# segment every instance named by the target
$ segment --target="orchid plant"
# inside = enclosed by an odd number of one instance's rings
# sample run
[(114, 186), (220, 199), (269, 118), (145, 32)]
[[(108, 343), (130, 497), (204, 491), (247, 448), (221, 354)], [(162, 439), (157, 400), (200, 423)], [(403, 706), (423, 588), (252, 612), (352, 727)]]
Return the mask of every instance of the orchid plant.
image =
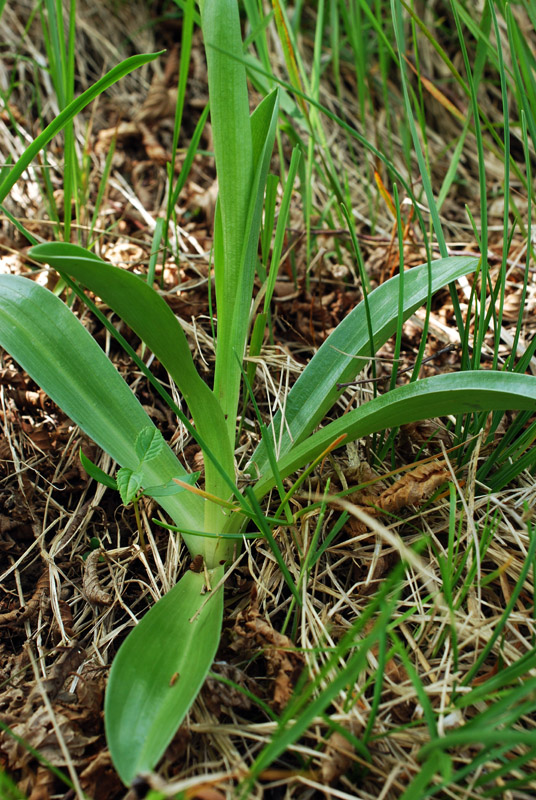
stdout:
[[(244, 362), (253, 325), (252, 312), (259, 237), (265, 192), (279, 116), (279, 90), (267, 94), (251, 115), (237, 0), (200, 0), (201, 21), (207, 56), (211, 119), (219, 193), (214, 226), (213, 264), (215, 277), (217, 333), (214, 381), (210, 387), (197, 371), (183, 328), (159, 292), (138, 276), (112, 266), (91, 251), (66, 242), (39, 244), (30, 251), (32, 259), (55, 269), (72, 287), (83, 287), (102, 299), (141, 339), (170, 374), (187, 406), (193, 423), (175, 406), (175, 411), (203, 450), (205, 469), (204, 490), (196, 486), (197, 476), (183, 466), (105, 354), (63, 300), (28, 277), (0, 275), (0, 343), (38, 384), (120, 467), (116, 482), (126, 502), (142, 491), (154, 497), (171, 519), (193, 557), (203, 557), (200, 571), (186, 571), (175, 586), (141, 619), (123, 643), (112, 663), (105, 700), (106, 735), (113, 762), (127, 786), (139, 773), (154, 769), (202, 686), (218, 648), (224, 605), (224, 574), (248, 526), (263, 536), (279, 520), (262, 516), (260, 503), (273, 488), (281, 494), (281, 513), (286, 509), (282, 479), (314, 464), (333, 448), (377, 431), (433, 416), (511, 409), (536, 409), (536, 378), (511, 372), (469, 371), (417, 380), (399, 387), (322, 426), (323, 421), (345, 389), (339, 385), (354, 379), (372, 353), (396, 332), (400, 315), (406, 320), (437, 290), (479, 267), (477, 257), (449, 257), (424, 264), (379, 286), (340, 323), (307, 365), (249, 459), (247, 490), (239, 490), (235, 454), (236, 428), (243, 388)], [(33, 143), (0, 185), (0, 203), (40, 149), (86, 104), (115, 79), (153, 56), (131, 59), (74, 102)]]

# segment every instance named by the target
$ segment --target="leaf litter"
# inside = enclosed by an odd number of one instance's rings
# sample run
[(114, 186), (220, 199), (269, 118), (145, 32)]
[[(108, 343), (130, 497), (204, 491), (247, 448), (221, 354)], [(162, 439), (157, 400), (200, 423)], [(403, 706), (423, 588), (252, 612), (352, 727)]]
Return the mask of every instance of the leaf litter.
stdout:
[[(102, 722), (102, 700), (109, 663), (129, 628), (190, 564), (186, 553), (144, 515), (149, 553), (140, 553), (135, 520), (112, 493), (91, 482), (77, 463), (79, 445), (106, 470), (112, 467), (5, 355), (0, 376), (2, 437), (0, 441), (0, 588), (0, 716), (18, 738), (0, 732), (0, 763), (30, 800), (45, 800), (68, 790), (49, 766), (77, 775), (81, 790), (94, 800), (126, 797), (106, 751)], [(275, 715), (282, 713), (306, 664), (313, 672), (350, 627), (399, 556), (366, 525), (354, 518), (327, 547), (306, 578), (305, 605), (297, 630), (282, 632), (290, 598), (273, 558), (262, 541), (247, 547), (248, 569), (237, 568), (230, 578), (225, 632), (216, 665), (188, 719), (169, 748), (163, 763), (164, 781), (188, 780), (187, 797), (230, 798), (239, 779), (278, 726), (254, 699), (264, 700)], [(85, 82), (108, 48), (124, 48), (126, 26), (131, 48), (143, 53), (167, 44), (170, 53), (162, 68), (129, 76), (96, 110), (89, 139), (92, 163), (90, 198), (112, 140), (115, 144), (111, 179), (97, 224), (107, 227), (106, 253), (123, 267), (142, 275), (151, 249), (149, 222), (162, 209), (165, 166), (170, 150), (178, 29), (139, 25), (147, 8), (131, 7), (127, 16), (79, 3), (82, 44), (77, 50), (77, 72)], [(416, 754), (428, 736), (420, 703), (404, 665), (394, 656), (386, 661), (369, 766), (349, 742), (361, 735), (374, 699), (370, 684), (355, 687), (360, 699), (349, 709), (341, 696), (255, 785), (255, 797), (326, 797), (399, 798), (420, 767)], [(530, 474), (522, 473), (503, 493), (490, 495), (473, 485), (472, 515), (459, 530), (459, 552), (471, 551), (470, 527), (495, 523), (479, 565), (481, 589), (449, 619), (433, 607), (425, 587), (410, 569), (400, 612), (416, 609), (398, 628), (436, 710), (445, 710), (458, 676), (444, 631), (450, 625), (456, 629), (460, 671), (467, 671), (486, 642), (519, 577), (528, 542), (523, 516), (536, 500)], [(297, 200), (274, 302), (274, 340), (264, 351), (258, 371), (259, 405), (265, 414), (278, 403), (279, 385), (298, 373), (312, 352), (362, 295), (342, 233), (319, 226), (314, 259), (308, 265), (303, 216)], [(370, 440), (360, 444), (359, 462), (380, 485), (349, 496), (349, 501), (412, 545), (426, 535), (431, 543), (422, 558), (436, 575), (448, 551), (449, 508), (443, 495), (424, 505), (454, 474), (438, 460), (417, 466), (392, 483), (388, 472), (440, 452), (435, 443), (452, 444), (444, 420), (405, 426), (391, 455), (397, 463), (374, 463)], [(197, 156), (179, 204), (181, 266), (171, 261), (156, 270), (169, 304), (188, 328), (191, 345), (209, 381), (213, 357), (207, 301), (211, 221), (214, 205), (214, 171), (208, 156)], [(333, 130), (333, 147), (347, 170), (357, 218), (365, 221), (358, 234), (372, 288), (398, 268), (392, 216), (385, 207), (371, 235), (367, 197), (339, 131)], [(504, 630), (503, 642), (492, 650), (472, 685), (481, 686), (532, 649), (534, 586), (530, 576)], [(186, 462), (191, 465), (198, 450), (106, 337), (86, 315), (85, 320)], [(441, 212), (449, 219), (454, 251), (477, 250), (464, 226), (463, 203), (477, 208), (477, 150), (468, 143), (457, 197), (448, 197)], [(4, 69), (18, 69), (19, 87), (0, 119), (0, 137), (23, 147), (12, 135), (12, 118), (31, 135), (33, 75), (10, 55)], [(50, 239), (52, 226), (40, 192), (38, 174), (33, 170), (8, 208), (37, 236)], [(520, 310), (525, 238), (513, 234), (503, 326), (514, 329)], [(429, 355), (451, 342), (454, 312), (447, 292), (433, 301)], [(2, 220), (0, 270), (27, 272), (26, 241)], [(284, 555), (295, 577), (318, 511), (312, 511), (282, 543)], [(24, 2), (3, 10), (2, 37), (15, 51), (32, 3)], [(194, 96), (187, 99), (186, 136), (205, 101), (204, 67), (194, 44)], [(403, 353), (409, 364), (416, 358), (423, 324), (417, 315), (404, 329)], [(350, 388), (333, 414), (344, 413), (343, 403), (367, 402), (372, 392), (372, 383)], [(534, 336), (534, 289), (531, 282), (523, 311), (525, 344)], [(408, 267), (426, 260), (422, 246), (411, 231), (403, 252)], [(59, 206), (62, 201), (61, 150), (51, 152), (51, 179)], [(296, 512), (325, 486), (326, 474), (316, 473), (306, 493), (294, 498)], [(459, 353), (453, 352), (423, 366), (423, 370), (459, 369)], [(377, 374), (389, 377), (395, 344), (390, 341), (379, 355)], [(353, 465), (339, 452), (335, 471), (351, 486)], [(439, 172), (445, 138), (433, 135), (430, 146)], [(34, 28), (24, 42), (32, 58), (43, 46)], [(490, 264), (501, 263), (501, 240), (491, 238)], [(459, 747), (451, 756), (459, 767), (476, 755)], [(357, 90), (348, 76), (346, 106), (351, 115)], [(330, 200), (325, 186), (314, 186), (318, 208)], [(363, 682), (372, 676), (379, 649), (374, 646)], [(445, 109), (430, 106), (446, 136)], [(478, 710), (461, 711), (457, 726)], [(331, 718), (352, 736), (330, 729)], [(77, 120), (77, 137), (85, 142), (85, 130)], [(244, 430), (241, 444), (246, 452), (250, 433)], [(489, 157), (500, 183), (500, 164)], [(500, 225), (502, 208), (492, 209)], [(533, 714), (522, 725), (533, 726)]]

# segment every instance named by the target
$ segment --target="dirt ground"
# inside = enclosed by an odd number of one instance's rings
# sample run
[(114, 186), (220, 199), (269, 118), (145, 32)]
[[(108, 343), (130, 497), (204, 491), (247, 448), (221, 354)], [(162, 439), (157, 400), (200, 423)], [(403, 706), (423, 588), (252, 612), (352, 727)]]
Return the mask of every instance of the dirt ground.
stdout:
[[(169, 532), (151, 523), (158, 509), (147, 499), (140, 509), (149, 549), (142, 550), (133, 509), (122, 506), (119, 495), (90, 479), (80, 464), (79, 449), (108, 472), (113, 465), (5, 353), (0, 354), (0, 717), (11, 733), (0, 732), (0, 765), (30, 800), (86, 795), (93, 800), (115, 800), (128, 795), (110, 761), (103, 729), (103, 697), (110, 663), (133, 624), (190, 564), (186, 549)], [(285, 586), (266, 543), (248, 544), (228, 582), (223, 635), (212, 676), (165, 755), (159, 772), (167, 781), (179, 781), (186, 798), (224, 799), (273, 729), (273, 721), (250, 697), (256, 695), (276, 714), (285, 707), (305, 662), (303, 648), (317, 644), (329, 616), (329, 636), (336, 642), (398, 559), (396, 552), (351, 518), (328, 549), (311, 586), (311, 632), (280, 632), (286, 615)], [(100, 231), (99, 254), (114, 264), (139, 274), (147, 270), (155, 219), (163, 210), (173, 125), (180, 30), (177, 20), (160, 19), (157, 3), (151, 12), (154, 24), (142, 25), (148, 9), (136, 3), (113, 8), (80, 6), (76, 71), (82, 90), (99, 77), (102, 66), (129, 54), (166, 48), (166, 55), (117, 84), (77, 125), (77, 138), (87, 157), (88, 201), (80, 225), (90, 221), (104, 164), (114, 140), (115, 151), (95, 229)], [(363, 296), (345, 230), (314, 227), (309, 249), (298, 195), (272, 307), (273, 340), (267, 339), (256, 380), (260, 408), (267, 414), (280, 384), (293, 381), (314, 351)], [(176, 251), (156, 268), (161, 290), (176, 315), (183, 319), (200, 371), (210, 383), (214, 356), (208, 296), (212, 223), (217, 189), (208, 126), (177, 208)], [(372, 462), (370, 440), (356, 446), (358, 468), (347, 450), (313, 476), (307, 491), (316, 492), (331, 478), (333, 490), (372, 479), (372, 489), (352, 499), (365, 507), (372, 496), (376, 506), (401, 517), (400, 529), (409, 545), (419, 534), (416, 510), (451, 474), (435, 460), (409, 473), (399, 470), (452, 445), (453, 438), (444, 421), (434, 420), (402, 429), (384, 465)], [(377, 761), (367, 767), (336, 738), (326, 743), (326, 725), (319, 725), (263, 774), (255, 795), (268, 798), (341, 796), (377, 797), (394, 766), (414, 757), (415, 745), (405, 734), (377, 744)], [(20, 57), (41, 58), (43, 43), (35, 17), (24, 40), (20, 38), (31, 8), (20, 2), (3, 13), (0, 34), (7, 43), (1, 74), (21, 83), (0, 115), (0, 145), (15, 156), (25, 144), (14, 135), (14, 123), (33, 137), (39, 130), (31, 62)], [(160, 430), (191, 469), (203, 468), (198, 447), (104, 329), (74, 301), (74, 308), (131, 386)], [(48, 200), (41, 192), (46, 165), (39, 159), (5, 206), (37, 238), (51, 241), (55, 230)], [(460, 361), (448, 290), (434, 296), (423, 376), (458, 369)], [(372, 288), (397, 273), (399, 257), (392, 221), (386, 210), (372, 234), (365, 223), (357, 231)], [(29, 275), (53, 289), (58, 278), (28, 260), (28, 243), (4, 215), (0, 224), (0, 272)], [(393, 659), (389, 666), (384, 715), (397, 730), (418, 717), (416, 697), (403, 666)], [(199, 36), (195, 45), (176, 170), (180, 170), (186, 148), (207, 97), (204, 57)], [(485, 591), (488, 607), (503, 608), (518, 570), (519, 547), (505, 525), (503, 550), (487, 552), (494, 570), (509, 547), (513, 561)], [(477, 206), (478, 194), (460, 184), (460, 196), (443, 210), (450, 228), (452, 253), (477, 253), (476, 245), (462, 223), (463, 201)], [(520, 300), (524, 238), (515, 234), (511, 246), (504, 329), (515, 329)], [(402, 367), (413, 365), (421, 340), (422, 316), (417, 315), (403, 328)], [(62, 212), (62, 151), (59, 139), (49, 151), (49, 180), (60, 219)], [(423, 513), (430, 529), (448, 530), (448, 507), (442, 494)], [(405, 250), (406, 269), (425, 260), (423, 245), (409, 224)], [(380, 389), (391, 376), (393, 341), (378, 353), (376, 376)], [(532, 277), (526, 304), (525, 341), (533, 337), (535, 292)], [(344, 395), (348, 405), (371, 397), (371, 383), (363, 382)], [(498, 229), (490, 238), (491, 271), (500, 267), (502, 240)], [(257, 435), (248, 410), (241, 440), (245, 454)], [(46, 78), (39, 72), (45, 118), (55, 113)], [(389, 798), (399, 796), (409, 778), (397, 765)], [(140, 355), (143, 346), (129, 330), (121, 330)], [(520, 516), (519, 501), (505, 511), (505, 520)], [(492, 655), (480, 679), (500, 668)], [(152, 371), (167, 384), (168, 374), (154, 361)], [(335, 608), (350, 586), (357, 597)], [(250, 696), (215, 678), (218, 674), (248, 691)], [(427, 650), (429, 673), (442, 671)], [(317, 787), (339, 786), (340, 794), (326, 794)], [(464, 168), (474, 176), (475, 164), (468, 157)], [(292, 541), (281, 545), (292, 562)], [(520, 654), (524, 646), (511, 640), (510, 648)], [(306, 491), (294, 503), (308, 506)], [(515, 491), (533, 491), (521, 480)], [(460, 301), (467, 307), (467, 293), (460, 287)], [(522, 602), (532, 604), (530, 585)], [(495, 220), (500, 224), (502, 210), (497, 202)], [(99, 308), (118, 322), (102, 303)], [(328, 511), (334, 525), (338, 512)], [(388, 468), (398, 473), (386, 480)]]

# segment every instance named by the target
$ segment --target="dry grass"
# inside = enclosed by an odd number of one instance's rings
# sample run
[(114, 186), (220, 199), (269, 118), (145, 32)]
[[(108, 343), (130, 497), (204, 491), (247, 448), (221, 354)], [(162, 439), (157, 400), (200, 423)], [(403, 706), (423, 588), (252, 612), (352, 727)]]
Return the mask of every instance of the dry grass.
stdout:
[[(423, 766), (418, 754), (431, 737), (424, 700), (435, 713), (440, 737), (456, 731), (500, 699), (503, 688), (492, 679), (535, 651), (534, 568), (530, 568), (500, 634), (469, 684), (462, 681), (492, 639), (526, 566), (536, 488), (532, 473), (525, 469), (506, 488), (491, 492), (477, 478), (477, 471), (505, 432), (499, 429), (491, 445), (481, 432), (467, 462), (459, 464), (454, 432), (443, 420), (407, 427), (378, 464), (379, 440), (364, 441), (323, 466), (293, 499), (297, 523), (274, 533), (303, 600), (299, 613), (292, 614), (292, 595), (265, 540), (248, 540), (229, 575), (224, 634), (214, 671), (250, 694), (215, 679), (202, 691), (150, 784), (165, 795), (214, 799), (234, 796), (237, 784), (279, 729), (277, 721), (305, 665), (320, 694), (348, 664), (352, 651), (336, 650), (400, 559), (408, 564), (385, 639), (368, 649), (367, 664), (255, 782), (250, 797), (399, 799)], [(80, 446), (106, 471), (111, 465), (4, 354), (0, 376), (0, 437), (1, 669), (0, 715), (19, 741), (0, 733), (0, 762), (30, 800), (59, 796), (64, 789), (49, 767), (56, 766), (71, 780), (75, 796), (94, 799), (126, 797), (105, 749), (101, 710), (107, 667), (132, 624), (174, 584), (190, 560), (177, 539), (151, 522), (157, 512), (149, 502), (141, 510), (148, 551), (140, 549), (134, 516), (110, 491), (88, 479), (77, 461)], [(299, 284), (283, 274), (274, 307), (274, 341), (259, 358), (256, 378), (260, 406), (267, 417), (277, 409), (306, 359), (362, 294), (349, 253), (337, 232), (316, 237), (310, 264), (302, 235), (288, 234)], [(166, 167), (151, 159), (147, 132), (136, 126), (118, 147), (99, 221), (101, 252), (115, 263), (140, 271), (148, 261), (154, 220), (162, 207)], [(180, 203), (179, 264), (170, 259), (164, 270), (164, 293), (186, 329), (200, 369), (210, 379), (213, 351), (207, 300), (213, 166), (208, 156), (199, 156)], [(6, 45), (0, 80), (3, 90), (16, 78), (10, 109), (26, 138), (15, 137), (8, 112), (0, 113), (0, 137), (4, 158), (18, 156), (37, 129), (34, 61), (44, 58), (37, 17), (23, 33), (34, 4), (21, 2), (3, 9), (0, 38)], [(149, 27), (146, 7), (80, 5), (76, 72), (82, 89), (127, 53), (159, 50), (163, 26)], [(372, 174), (338, 127), (325, 123), (332, 158), (346, 175), (371, 285), (384, 281), (396, 267), (398, 256), (391, 215), (369, 182)], [(526, 745), (514, 744), (507, 758), (529, 753), (527, 762), (482, 780), (504, 763), (498, 752), (458, 783), (440, 789), (437, 798), (481, 798), (488, 789), (507, 800), (535, 796), (536, 754)], [(90, 205), (106, 155), (98, 152), (99, 131), (135, 121), (150, 88), (152, 66), (128, 76), (90, 116)], [(478, 205), (478, 153), (470, 136), (460, 166), (460, 182), (441, 209), (452, 252), (478, 250), (462, 204)], [(86, 315), (85, 323), (100, 339), (164, 433), (194, 470), (199, 464), (198, 449), (139, 375)], [(42, 172), (33, 169), (13, 194), (8, 209), (38, 237), (49, 239), (52, 225), (41, 194)], [(516, 232), (510, 249), (500, 358), (509, 354), (516, 327), (527, 238)], [(434, 173), (444, 176), (457, 124), (437, 102), (429, 115), (428, 146)], [(451, 302), (444, 292), (431, 313), (430, 355), (456, 339)], [(3, 217), (0, 270), (27, 274), (26, 243)], [(328, 74), (322, 84), (321, 101), (361, 128), (351, 72), (338, 100)], [(389, 141), (395, 164), (406, 173), (402, 141), (386, 130), (384, 108), (366, 119), (370, 139)], [(492, 267), (501, 260), (502, 212), (499, 199), (492, 211), (489, 248)], [(449, 751), (454, 772), (478, 758), (479, 744), (455, 741)], [(533, 339), (536, 293), (531, 273), (519, 348)], [(416, 317), (405, 326), (404, 363), (415, 360), (422, 325)], [(334, 414), (371, 397), (372, 382), (349, 387)], [(459, 350), (450, 350), (424, 366), (422, 374), (459, 368)], [(247, 412), (238, 455), (244, 464), (256, 436), (254, 417)], [(61, 205), (61, 147), (50, 154), (50, 182)], [(58, 112), (43, 70), (38, 73), (45, 120)], [(511, 727), (534, 734), (535, 706), (530, 702)], [(378, 353), (377, 377), (390, 376), (393, 342)], [(171, 119), (149, 129), (164, 151), (170, 141)], [(316, 561), (315, 554), (344, 510), (349, 519)], [(314, 206), (321, 210), (330, 199), (330, 188), (315, 177)], [(196, 95), (188, 98), (191, 115), (204, 92), (202, 63), (195, 71)], [(488, 683), (491, 691), (465, 707), (454, 699)], [(425, 49), (422, 68), (437, 82), (442, 65)], [(501, 183), (501, 160), (488, 152), (486, 165), (491, 182)], [(407, 265), (423, 261), (422, 243), (407, 240)], [(393, 82), (391, 115), (402, 113), (399, 87)], [(303, 214), (297, 196), (292, 227), (303, 233)], [(77, 122), (77, 139), (84, 148), (88, 118)], [(460, 289), (461, 309), (467, 311), (469, 285)], [(485, 110), (493, 122), (498, 113), (492, 96)], [(528, 775), (521, 789), (501, 784)], [(371, 762), (354, 745), (366, 740)], [(379, 663), (384, 672), (381, 692), (376, 694)], [(343, 500), (336, 493), (366, 484)], [(522, 679), (535, 679), (533, 658)], [(374, 616), (358, 636), (365, 637), (374, 625)], [(414, 468), (430, 456), (436, 459), (431, 466)], [(89, 554), (98, 540), (102, 559)], [(305, 59), (311, 42), (301, 41)], [(445, 569), (453, 581), (446, 592)], [(316, 502), (329, 492), (324, 509)], [(43, 271), (37, 279), (54, 283)], [(44, 767), (30, 747), (49, 763)]]

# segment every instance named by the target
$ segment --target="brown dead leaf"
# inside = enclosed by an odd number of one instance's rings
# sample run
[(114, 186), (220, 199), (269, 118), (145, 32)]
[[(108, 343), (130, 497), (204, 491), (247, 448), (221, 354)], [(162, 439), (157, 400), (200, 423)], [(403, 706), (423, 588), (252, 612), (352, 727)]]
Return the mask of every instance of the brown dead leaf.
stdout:
[[(401, 686), (410, 683), (409, 675), (405, 667), (393, 657), (386, 661), (383, 674), (386, 680), (387, 685)], [(415, 710), (416, 703), (412, 700), (401, 700), (392, 706), (391, 711), (394, 718), (400, 723), (408, 723), (411, 719)], [(386, 688), (383, 697), (384, 700), (391, 701), (400, 696), (396, 692), (391, 689)], [(379, 653), (379, 645), (377, 644), (371, 648), (371, 653), (376, 659)]]
[(185, 756), (191, 743), (191, 732), (187, 724), (183, 724), (179, 728), (171, 742), (168, 746), (163, 757), (163, 761), (169, 763), (177, 763), (184, 759)]
[[(429, 462), (421, 465), (406, 474), (378, 496), (371, 495), (363, 496), (362, 503), (366, 511), (373, 516), (386, 512), (397, 512), (409, 505), (421, 505), (435, 490), (449, 479), (450, 475), (449, 471), (437, 462)], [(370, 510), (369, 504), (376, 507)]]
[(405, 439), (408, 444), (413, 444), (419, 446), (429, 441), (438, 442), (443, 442), (448, 448), (451, 444), (451, 436), (449, 432), (435, 420), (423, 420), (411, 423), (401, 426), (400, 430), (401, 436)]
[(29, 439), (37, 448), (43, 452), (46, 452), (52, 449), (52, 441), (49, 433), (46, 429), (43, 424), (28, 423), (23, 420), (21, 422), (21, 428)]
[[(50, 700), (54, 700), (56, 698), (68, 677), (75, 672), (82, 662), (84, 658), (85, 654), (83, 650), (79, 645), (75, 640), (71, 646), (66, 648), (58, 648), (58, 651), (64, 650), (59, 658), (50, 668), (47, 673), (47, 677), (42, 682), (41, 689), (45, 690)], [(36, 700), (40, 701), (40, 692), (37, 686), (31, 692), (28, 701), (30, 704)]]
[[(42, 757), (54, 765), (62, 767), (66, 765), (66, 761), (58, 742), (57, 736), (47, 709), (41, 706), (27, 717), (19, 722), (11, 725), (11, 731), (21, 738), (16, 740), (4, 733), (0, 734), (0, 753), (6, 757), (8, 766), (12, 769), (19, 769), (26, 765), (34, 759), (33, 753), (28, 749), (27, 745), (38, 751)], [(86, 736), (79, 727), (74, 725), (67, 714), (62, 710), (55, 708), (54, 713), (55, 724), (61, 732), (71, 759), (76, 764), (81, 764), (86, 747), (97, 740), (99, 736)]]
[(208, 188), (202, 188), (190, 181), (189, 188), (191, 202), (205, 213), (206, 219), (212, 224), (214, 218), (215, 210), (218, 194), (218, 182), (216, 178)]
[(94, 800), (108, 800), (108, 798), (113, 797), (121, 791), (122, 785), (120, 780), (112, 764), (110, 755), (108, 750), (104, 749), (99, 751), (95, 757), (91, 757), (88, 764), (80, 775), (80, 785), (86, 796)]
[(97, 572), (97, 568), (101, 555), (101, 549), (96, 549), (89, 554), (85, 562), (83, 581), (83, 585), (84, 591), (90, 603), (106, 605), (108, 606), (113, 603), (113, 599), (112, 595), (102, 589)]
[(304, 666), (304, 659), (302, 654), (297, 651), (292, 641), (286, 636), (275, 631), (269, 622), (261, 618), (257, 606), (253, 605), (238, 615), (233, 631), (235, 637), (231, 647), (234, 651), (243, 654), (251, 654), (261, 650), (267, 664), (267, 676), (274, 676), (273, 698), (270, 704), (278, 711), (284, 708), (291, 696), (295, 684)]
[[(239, 709), (245, 711), (251, 709), (251, 701), (245, 694), (238, 689), (215, 678), (209, 676), (204, 683), (202, 691), (205, 702), (210, 711), (219, 718), (226, 709)], [(225, 662), (215, 662), (212, 668), (213, 672), (222, 676), (258, 695), (262, 692), (260, 686), (241, 669)]]
[(173, 118), (176, 110), (177, 94), (177, 80), (176, 76), (179, 59), (179, 50), (177, 45), (170, 52), (167, 60), (164, 75), (154, 75), (146, 98), (140, 110), (135, 117), (136, 122), (155, 122), (167, 117)]
[(98, 132), (96, 141), (94, 147), (94, 151), (96, 155), (101, 155), (106, 156), (114, 140), (117, 145), (125, 143), (130, 139), (139, 138), (140, 135), (137, 123), (123, 121), (117, 125), (106, 129), (102, 129)]
[(47, 568), (42, 574), (38, 581), (34, 592), (26, 606), (18, 608), (0, 615), (0, 625), (19, 625), (25, 620), (30, 618), (38, 612), (40, 606), (48, 591), (49, 585), (49, 572)]
[(156, 136), (147, 125), (141, 122), (138, 123), (143, 145), (147, 154), (148, 159), (153, 162), (160, 164), (165, 164), (171, 160), (171, 154), (165, 149)]
[[(338, 731), (334, 731), (329, 738), (326, 745), (325, 752), (326, 758), (322, 760), (321, 774), (324, 784), (332, 785), (350, 769), (354, 761), (355, 753), (355, 749), (344, 735)], [(356, 729), (353, 728), (351, 732), (356, 736)]]
[(5, 533), (18, 527), (21, 525), (21, 521), (4, 515), (0, 513), (0, 534)]
[(31, 790), (28, 800), (49, 800), (54, 793), (56, 781), (56, 777), (52, 771), (47, 767), (42, 765), (38, 765), (36, 773), (35, 781)]
[(226, 800), (226, 795), (219, 790), (209, 786), (202, 786), (200, 787), (195, 787), (185, 791), (185, 797), (189, 800)]
[(177, 98), (177, 87), (168, 88), (166, 77), (155, 76), (152, 82), (146, 98), (141, 108), (135, 117), (135, 122), (155, 122), (167, 117), (172, 118), (175, 113)]

